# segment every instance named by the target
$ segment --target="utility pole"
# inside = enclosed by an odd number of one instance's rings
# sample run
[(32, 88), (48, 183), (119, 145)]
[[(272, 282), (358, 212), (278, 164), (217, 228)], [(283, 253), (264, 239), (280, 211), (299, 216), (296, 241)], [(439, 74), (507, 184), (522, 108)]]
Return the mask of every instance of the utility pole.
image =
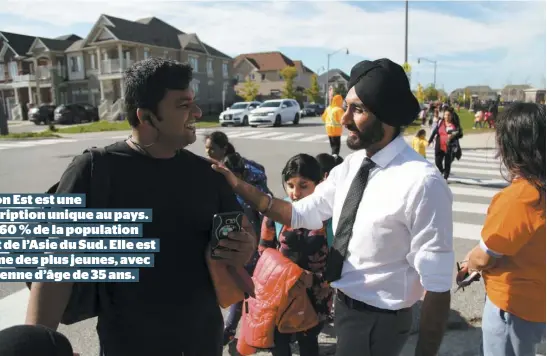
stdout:
[(404, 62), (405, 64), (408, 63), (408, 12), (409, 0), (406, 0), (405, 3), (405, 45)]

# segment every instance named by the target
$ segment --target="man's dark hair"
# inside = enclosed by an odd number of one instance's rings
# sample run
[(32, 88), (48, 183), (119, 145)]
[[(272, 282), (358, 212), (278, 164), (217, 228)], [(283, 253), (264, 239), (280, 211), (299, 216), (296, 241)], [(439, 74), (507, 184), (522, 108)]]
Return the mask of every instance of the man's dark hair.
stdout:
[[(125, 85), (124, 102), (124, 106), (129, 124), (133, 127), (137, 127), (139, 123), (136, 112), (138, 108), (149, 110), (157, 116), (158, 104), (164, 97), (168, 90), (185, 90), (189, 88), (192, 77), (192, 67), (188, 64), (184, 64), (174, 60), (158, 58), (150, 58), (135, 63), (125, 71), (124, 76)], [(160, 116), (157, 120), (161, 120)]]

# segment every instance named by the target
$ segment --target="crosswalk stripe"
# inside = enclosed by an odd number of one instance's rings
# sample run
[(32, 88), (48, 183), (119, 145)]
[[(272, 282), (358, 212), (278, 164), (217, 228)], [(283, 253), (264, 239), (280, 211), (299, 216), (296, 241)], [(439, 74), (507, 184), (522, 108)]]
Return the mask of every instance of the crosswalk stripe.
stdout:
[[(282, 135), (277, 137), (269, 138), (272, 140), (281, 140), (292, 139), (300, 136), (304, 136), (306, 134), (298, 133), (293, 133), (295, 134), (290, 134)], [(328, 140), (327, 141), (328, 143)]]
[(457, 238), (480, 241), (481, 237), (482, 227), (481, 225), (464, 223), (460, 222), (453, 222), (453, 238)]
[(265, 133), (256, 135), (248, 138), (253, 139), (261, 139), (276, 136), (280, 135), (279, 134), (278, 132), (268, 132), (270, 133)]
[(457, 163), (453, 163), (452, 167), (451, 168), (451, 173), (456, 173), (475, 174), (482, 175), (499, 176), (500, 174), (499, 170), (487, 169), (479, 169), (467, 168), (459, 166)]
[(229, 135), (230, 138), (235, 137), (243, 137), (258, 134), (262, 131), (244, 131), (242, 132), (238, 132)]
[(460, 212), (478, 214), (486, 214), (489, 206), (488, 204), (471, 203), (467, 202), (457, 201), (453, 201), (453, 206), (452, 208), (454, 212)]
[(315, 135), (311, 136), (301, 139), (297, 140), (299, 141), (304, 142), (309, 142), (324, 138), (326, 136), (323, 134), (319, 135)]
[(453, 195), (463, 195), (476, 197), (493, 198), (493, 196), (499, 192), (498, 190), (481, 188), (482, 189), (464, 187), (458, 186), (450, 186), (451, 192), (452, 190)]

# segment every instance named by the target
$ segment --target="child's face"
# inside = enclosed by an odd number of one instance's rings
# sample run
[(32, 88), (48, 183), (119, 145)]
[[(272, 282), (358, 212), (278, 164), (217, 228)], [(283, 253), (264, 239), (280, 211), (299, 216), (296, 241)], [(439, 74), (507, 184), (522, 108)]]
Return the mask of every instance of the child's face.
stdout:
[(297, 201), (301, 199), (306, 197), (314, 192), (315, 186), (316, 186), (314, 182), (308, 179), (298, 176), (296, 176), (291, 178), (285, 182), (285, 189), (287, 194), (292, 201)]
[(426, 133), (422, 133), (418, 136), (420, 139), (424, 139), (426, 135), (424, 134)]

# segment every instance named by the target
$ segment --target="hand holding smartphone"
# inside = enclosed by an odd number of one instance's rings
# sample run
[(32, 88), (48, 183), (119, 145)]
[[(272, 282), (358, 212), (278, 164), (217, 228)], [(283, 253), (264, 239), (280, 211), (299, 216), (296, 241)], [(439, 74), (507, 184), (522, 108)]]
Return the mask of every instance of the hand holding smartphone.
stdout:
[[(212, 247), (212, 252), (218, 247), (218, 243), (223, 239), (227, 239), (230, 232), (239, 232), (242, 230), (243, 212), (230, 212), (228, 213), (222, 213), (213, 215), (212, 235), (211, 239)], [(214, 254), (212, 254), (213, 259), (214, 258)]]

